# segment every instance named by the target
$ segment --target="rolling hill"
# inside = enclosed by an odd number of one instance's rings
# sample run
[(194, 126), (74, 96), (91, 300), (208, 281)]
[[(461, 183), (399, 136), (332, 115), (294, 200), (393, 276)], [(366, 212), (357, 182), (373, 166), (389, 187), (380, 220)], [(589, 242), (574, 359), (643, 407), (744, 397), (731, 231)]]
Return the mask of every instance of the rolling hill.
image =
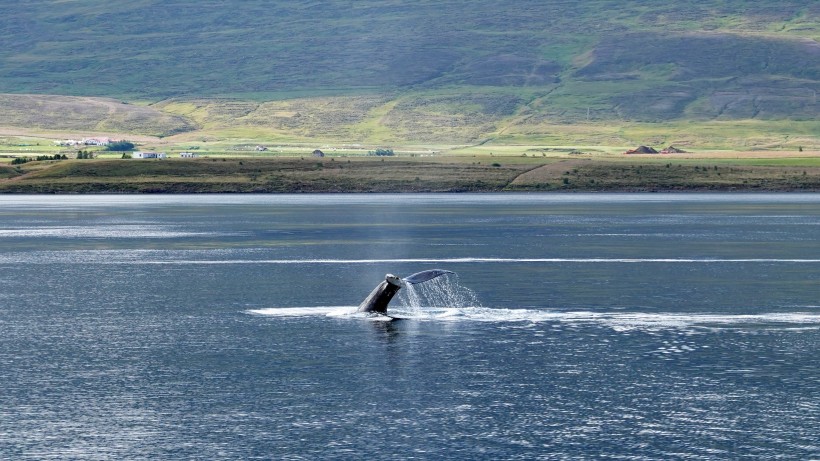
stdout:
[[(469, 142), (547, 140), (570, 124), (590, 125), (589, 133), (564, 139), (594, 142), (632, 142), (629, 133), (593, 134), (596, 124), (626, 123), (671, 124), (673, 133), (681, 123), (738, 122), (757, 124), (762, 132), (795, 129), (784, 136), (809, 135), (818, 127), (820, 76), (820, 3), (801, 0), (613, 1), (517, 0), (513, 2), (452, 0), (276, 1), (87, 0), (77, 1), (35, 0), (4, 3), (0, 23), (3, 45), (0, 49), (0, 125), (58, 129), (113, 130), (165, 136), (201, 130), (232, 136), (298, 139), (336, 139), (361, 142)], [(105, 98), (136, 103), (116, 108), (109, 99), (91, 99), (78, 105), (64, 96)]]

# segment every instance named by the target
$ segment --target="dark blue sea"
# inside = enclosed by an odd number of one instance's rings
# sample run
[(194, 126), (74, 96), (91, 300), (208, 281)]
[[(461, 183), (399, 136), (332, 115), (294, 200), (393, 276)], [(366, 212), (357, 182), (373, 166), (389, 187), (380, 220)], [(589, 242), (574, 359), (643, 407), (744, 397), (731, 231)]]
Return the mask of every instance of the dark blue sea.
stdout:
[[(820, 194), (362, 195), (152, 195), (0, 196), (0, 460), (311, 460), (315, 459), (520, 460), (598, 459), (611, 460), (820, 460)], [(435, 267), (456, 272), (400, 291), (385, 315), (355, 314), (356, 307), (388, 272), (401, 276)]]

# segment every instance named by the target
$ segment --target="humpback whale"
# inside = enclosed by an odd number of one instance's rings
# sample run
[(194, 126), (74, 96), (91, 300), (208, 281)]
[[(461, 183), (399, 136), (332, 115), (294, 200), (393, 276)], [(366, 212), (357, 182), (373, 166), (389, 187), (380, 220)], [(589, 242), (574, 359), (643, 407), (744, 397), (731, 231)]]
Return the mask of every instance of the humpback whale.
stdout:
[(419, 272), (403, 278), (390, 274), (386, 274), (385, 279), (379, 284), (372, 291), (358, 307), (357, 312), (373, 312), (382, 314), (386, 313), (387, 307), (389, 303), (397, 292), (406, 284), (416, 284), (426, 282), (442, 275), (454, 273), (451, 271), (440, 269), (433, 269)]

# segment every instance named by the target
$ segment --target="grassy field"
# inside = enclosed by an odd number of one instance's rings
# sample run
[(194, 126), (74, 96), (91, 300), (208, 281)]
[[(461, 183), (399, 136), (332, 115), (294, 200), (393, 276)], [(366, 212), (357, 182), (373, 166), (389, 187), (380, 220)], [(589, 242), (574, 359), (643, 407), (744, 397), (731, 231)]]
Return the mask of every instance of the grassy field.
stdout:
[[(820, 4), (796, 0), (613, 1), (557, 2), (521, 0), (514, 3), (454, 0), (407, 2), (391, 0), (281, 2), (228, 0), (218, 9), (207, 2), (83, 1), (40, 0), (5, 4), (0, 24), (5, 38), (0, 57), (0, 127), (128, 133), (136, 135), (241, 138), (284, 141), (313, 140), (364, 143), (472, 144), (492, 139), (507, 144), (525, 143), (617, 145), (635, 143), (647, 130), (657, 137), (707, 147), (750, 145), (792, 145), (792, 135), (817, 133), (817, 92), (820, 88)], [(728, 133), (697, 129), (703, 122), (725, 123)], [(753, 121), (745, 133), (742, 121)], [(581, 132), (565, 128), (581, 124)], [(623, 129), (600, 129), (624, 124)]]
[[(2, 167), (7, 179), (0, 179), (0, 191), (36, 193), (41, 192), (404, 192), (501, 190), (518, 175), (533, 166), (522, 164), (513, 164), (505, 166), (462, 161), (420, 161), (409, 159), (304, 159), (296, 158), (260, 159), (213, 158), (205, 159), (152, 161), (132, 160), (91, 160), (36, 162), (19, 169)], [(12, 169), (17, 175), (9, 174)]]
[(255, 193), (360, 192), (480, 192), (527, 191), (820, 191), (820, 157), (749, 159), (705, 157), (588, 157), (570, 154), (545, 157), (500, 156), (374, 157), (273, 157), (263, 158), (241, 157), (221, 157), (190, 159), (146, 160), (101, 159), (89, 160), (34, 161), (19, 165), (0, 165), (0, 192), (7, 193), (176, 193), (229, 192)]
[(240, 151), (260, 145), (303, 145), (315, 148), (352, 146), (361, 149), (382, 147), (444, 151), (468, 148), (475, 152), (492, 152), (514, 146), (568, 147), (620, 152), (643, 144), (659, 148), (671, 145), (688, 150), (820, 150), (820, 123), (819, 119), (799, 120), (768, 120), (754, 119), (638, 121), (593, 119), (565, 122), (545, 116), (539, 111), (546, 102), (535, 93), (462, 87), (458, 89), (417, 92), (413, 94), (378, 94), (314, 97), (263, 102), (219, 99), (171, 100), (149, 105), (125, 104), (102, 98), (56, 97), (0, 94), (0, 154), (27, 142), (16, 138), (30, 138), (42, 144), (48, 140), (104, 136), (138, 142), (140, 148), (177, 151), (197, 148), (212, 152)]
[(512, 190), (643, 191), (815, 191), (820, 190), (820, 165), (815, 161), (794, 162), (793, 166), (779, 165), (760, 166), (746, 161), (712, 161), (705, 159), (679, 159), (669, 158), (664, 161), (641, 161), (637, 160), (619, 161), (572, 160), (550, 164), (530, 171), (518, 177), (507, 187)]
[[(568, 147), (613, 153), (641, 145), (682, 147), (687, 150), (820, 150), (820, 44), (820, 4), (796, 0), (621, 1), (551, 2), (524, 0), (515, 3), (451, 0), (408, 3), (395, 0), (336, 1), (278, 2), (229, 0), (220, 8), (197, 2), (106, 1), (65, 2), (39, 0), (6, 5), (0, 24), (6, 40), (0, 50), (0, 135), (58, 137), (103, 135), (142, 142), (140, 148), (177, 151), (195, 147), (210, 153), (239, 153), (257, 145), (421, 149), (453, 154), (507, 151), (511, 146)], [(150, 24), (149, 28), (121, 27), (127, 24)]]
[[(800, 39), (816, 39), (820, 31), (817, 20), (820, 8), (812, 2), (789, 0), (614, 1), (556, 2), (525, 0), (510, 3), (481, 0), (444, 0), (407, 3), (395, 0), (338, 1), (271, 2), (262, 0), (226, 0), (219, 9), (206, 2), (157, 2), (146, 0), (82, 1), (34, 0), (6, 4), (0, 22), (5, 40), (0, 55), (0, 92), (108, 96), (120, 98), (160, 100), (185, 95), (269, 101), (288, 91), (344, 93), (372, 89), (474, 85), (501, 87), (547, 87), (557, 81), (608, 82), (638, 94), (672, 82), (693, 92), (673, 99), (698, 98), (699, 82), (727, 75), (777, 75), (783, 78), (817, 78), (818, 63), (807, 58)], [(558, 110), (587, 109), (576, 101)], [(607, 98), (587, 92), (588, 100), (607, 102)]]
[[(261, 0), (226, 0), (217, 8), (209, 2), (87, 1), (37, 0), (5, 4), (0, 24), (4, 39), (0, 56), (0, 191), (171, 191), (652, 190), (814, 190), (820, 138), (820, 3), (794, 0), (613, 1), (572, 2), (461, 0), (403, 2), (392, 0), (273, 2)], [(94, 136), (133, 141), (142, 150), (197, 153), (204, 158), (187, 162), (131, 163), (93, 147), (97, 160), (11, 164), (14, 158), (61, 154), (76, 158), (78, 148), (58, 147), (53, 141)], [(640, 146), (681, 148), (691, 153), (669, 157), (623, 157), (622, 152)], [(397, 158), (373, 159), (366, 153), (379, 148), (394, 149)], [(314, 160), (313, 150), (320, 149), (329, 157)]]

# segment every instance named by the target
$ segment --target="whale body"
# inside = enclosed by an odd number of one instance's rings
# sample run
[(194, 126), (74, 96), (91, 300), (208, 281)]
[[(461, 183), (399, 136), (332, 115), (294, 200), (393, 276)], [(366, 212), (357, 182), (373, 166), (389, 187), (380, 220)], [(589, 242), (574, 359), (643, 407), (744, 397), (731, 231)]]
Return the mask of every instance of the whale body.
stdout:
[(426, 282), (442, 275), (454, 273), (451, 271), (436, 269), (416, 273), (406, 277), (403, 279), (392, 274), (386, 274), (384, 281), (377, 285), (359, 306), (356, 312), (364, 312), (368, 313), (372, 312), (382, 314), (386, 313), (387, 307), (389, 303), (398, 291), (406, 284), (416, 284)]

